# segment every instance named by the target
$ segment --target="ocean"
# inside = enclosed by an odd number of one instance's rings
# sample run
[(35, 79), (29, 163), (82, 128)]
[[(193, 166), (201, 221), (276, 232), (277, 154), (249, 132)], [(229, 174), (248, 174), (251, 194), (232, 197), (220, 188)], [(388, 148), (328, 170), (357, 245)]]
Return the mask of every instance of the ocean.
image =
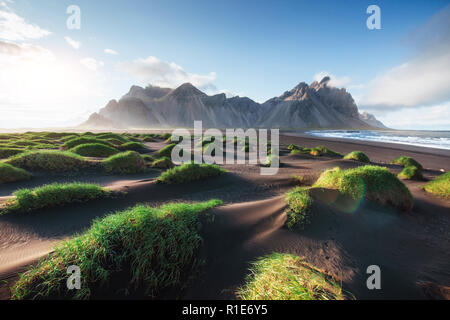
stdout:
[(324, 137), (343, 138), (367, 141), (385, 142), (412, 145), (416, 146), (436, 148), (450, 150), (450, 131), (414, 131), (410, 130), (388, 131), (351, 130), (315, 130), (313, 131), (307, 131), (306, 134), (313, 136)]

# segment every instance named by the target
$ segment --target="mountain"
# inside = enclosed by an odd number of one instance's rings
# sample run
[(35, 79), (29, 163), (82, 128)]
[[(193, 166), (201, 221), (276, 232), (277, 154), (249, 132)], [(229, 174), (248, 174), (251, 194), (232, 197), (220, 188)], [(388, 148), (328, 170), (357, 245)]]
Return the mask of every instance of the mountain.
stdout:
[(363, 112), (359, 114), (359, 118), (371, 126), (382, 129), (388, 129), (382, 122), (376, 119), (374, 115), (371, 114), (366, 112)]
[(303, 82), (280, 96), (270, 99), (262, 104), (256, 102), (246, 97), (237, 97), (227, 98), (225, 94), (208, 95), (198, 89), (190, 83), (186, 83), (175, 89), (163, 88), (149, 85), (145, 88), (134, 86), (118, 101), (112, 100), (80, 126), (84, 128), (152, 128), (193, 127), (194, 120), (202, 120), (204, 128), (246, 128), (250, 127), (303, 128), (367, 128), (376, 127), (376, 121), (359, 114), (358, 109), (352, 97), (346, 90), (328, 86), (330, 78), (326, 77), (319, 82), (315, 81), (309, 85)]

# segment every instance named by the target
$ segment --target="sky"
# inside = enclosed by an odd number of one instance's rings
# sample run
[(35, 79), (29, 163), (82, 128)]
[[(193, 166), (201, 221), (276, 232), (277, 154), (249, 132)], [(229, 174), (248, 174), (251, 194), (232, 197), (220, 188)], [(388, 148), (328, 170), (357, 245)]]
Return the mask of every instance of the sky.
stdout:
[[(110, 99), (119, 99), (133, 85), (145, 86), (149, 84), (173, 88), (188, 81), (209, 94), (222, 93), (249, 97), (258, 102), (263, 102), (292, 88), (302, 81), (309, 83), (326, 75), (331, 77), (330, 85), (346, 88), (353, 96), (360, 110), (370, 112), (389, 127), (400, 129), (450, 130), (450, 0), (329, 1), (199, 0), (115, 0), (111, 1), (59, 0), (0, 0), (0, 128), (57, 127), (77, 125), (104, 106)], [(380, 7), (380, 29), (368, 29), (366, 21), (372, 15), (366, 11), (371, 4)], [(80, 11), (79, 28), (70, 28), (74, 11), (69, 10), (74, 4)]]

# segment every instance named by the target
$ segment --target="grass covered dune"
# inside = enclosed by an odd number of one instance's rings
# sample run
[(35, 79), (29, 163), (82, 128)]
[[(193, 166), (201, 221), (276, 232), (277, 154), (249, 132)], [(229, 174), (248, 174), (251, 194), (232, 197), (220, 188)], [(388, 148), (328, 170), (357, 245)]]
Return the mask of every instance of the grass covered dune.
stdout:
[(170, 184), (176, 184), (205, 179), (218, 176), (226, 172), (226, 170), (221, 168), (216, 165), (204, 164), (188, 163), (184, 163), (186, 164), (169, 169), (161, 174), (157, 181), (161, 183)]
[(364, 197), (368, 199), (379, 203), (397, 208), (404, 211), (408, 211), (412, 209), (413, 205), (413, 198), (408, 188), (392, 173), (387, 168), (371, 165), (367, 165), (352, 169), (342, 170), (338, 167), (333, 169), (327, 170), (323, 172), (313, 186), (320, 188), (336, 189), (342, 194), (356, 200)]
[(263, 257), (253, 262), (250, 269), (250, 273), (247, 277), (245, 285), (238, 290), (238, 296), (244, 300), (343, 300), (346, 298), (342, 291), (341, 285), (331, 277), (327, 275), (320, 270), (303, 260), (299, 257), (291, 254), (274, 253)]
[(431, 181), (424, 186), (423, 187), (424, 190), (435, 195), (448, 199), (450, 199), (450, 172), (441, 175), (436, 178), (435, 180)]
[[(124, 297), (128, 296), (157, 298), (167, 290), (182, 288), (192, 270), (197, 264), (196, 257), (200, 242), (198, 214), (221, 204), (221, 200), (211, 200), (206, 202), (169, 204), (156, 208), (140, 205), (130, 209), (110, 215), (94, 222), (91, 228), (79, 236), (61, 244), (52, 255), (41, 261), (21, 276), (12, 289), (12, 299), (89, 299), (111, 297)], [(67, 268), (71, 265), (78, 265), (83, 276), (80, 290), (66, 290)]]
[(103, 144), (97, 143), (89, 143), (85, 144), (82, 144), (78, 145), (70, 150), (70, 152), (83, 156), (88, 157), (108, 157), (115, 154), (119, 152), (118, 150), (112, 147)]
[(50, 207), (62, 206), (71, 203), (80, 202), (84, 202), (95, 199), (107, 197), (112, 194), (110, 191), (95, 184), (79, 183), (75, 182), (73, 183), (57, 183), (46, 185), (32, 189), (21, 189), (13, 193), (15, 199), (9, 201), (6, 206), (0, 210), (0, 214), (12, 212), (28, 212), (39, 209)]
[(80, 156), (71, 152), (55, 151), (45, 150), (47, 151), (29, 151), (11, 157), (4, 162), (20, 168), (32, 171), (66, 172), (71, 171), (77, 171), (89, 167), (89, 163)]
[(32, 175), (23, 169), (17, 168), (9, 164), (0, 162), (0, 184), (21, 181), (31, 179)]

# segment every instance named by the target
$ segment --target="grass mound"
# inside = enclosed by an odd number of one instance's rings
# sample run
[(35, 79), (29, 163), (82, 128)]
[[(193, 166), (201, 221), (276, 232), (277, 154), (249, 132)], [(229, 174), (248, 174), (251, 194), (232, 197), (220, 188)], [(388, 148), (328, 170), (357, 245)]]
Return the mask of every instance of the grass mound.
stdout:
[(216, 165), (205, 164), (187, 163), (183, 164), (183, 165), (175, 167), (164, 172), (158, 179), (159, 182), (167, 184), (175, 184), (198, 180), (200, 180), (218, 176), (227, 171)]
[(375, 166), (368, 165), (357, 168), (344, 170), (337, 168), (324, 171), (319, 177), (313, 186), (331, 189), (337, 189), (342, 194), (356, 200), (361, 199), (365, 197), (370, 200), (377, 202), (383, 205), (389, 205), (404, 211), (412, 210), (413, 202), (413, 198), (408, 188), (392, 173), (386, 168)]
[(62, 206), (70, 203), (83, 202), (108, 196), (111, 193), (97, 185), (82, 183), (65, 183), (63, 184), (55, 183), (31, 189), (21, 189), (15, 192), (16, 199), (11, 201), (6, 208), (2, 209), (5, 212), (17, 211), (22, 212), (27, 212), (39, 209), (50, 207)]
[(24, 170), (5, 163), (0, 163), (0, 184), (13, 182), (25, 180), (29, 179), (33, 176), (31, 174)]
[(65, 150), (74, 148), (80, 145), (87, 144), (102, 144), (111, 147), (113, 147), (113, 145), (107, 141), (105, 140), (95, 138), (91, 137), (80, 137), (67, 141), (60, 147)]
[(399, 179), (414, 180), (421, 180), (423, 179), (422, 170), (415, 166), (406, 166), (408, 167), (404, 167), (401, 172), (397, 175)]
[(322, 155), (334, 157), (342, 157), (342, 154), (341, 154), (323, 146), (318, 146), (312, 149), (316, 151), (321, 155)]
[(244, 300), (344, 300), (345, 298), (341, 287), (337, 282), (317, 268), (306, 262), (299, 257), (295, 255), (283, 253), (273, 253), (258, 259), (251, 264), (250, 273), (247, 277), (245, 285), (238, 290), (238, 296)]
[(75, 134), (67, 136), (66, 136), (60, 139), (58, 139), (62, 142), (64, 142), (78, 138), (79, 136)]
[(9, 158), (6, 162), (7, 163), (20, 168), (35, 171), (65, 172), (72, 171), (77, 171), (89, 166), (89, 162), (85, 161), (81, 156), (70, 152), (56, 151), (28, 151)]
[(110, 147), (106, 145), (98, 143), (90, 143), (86, 144), (83, 144), (79, 145), (74, 148), (70, 149), (69, 151), (82, 156), (89, 157), (108, 157), (115, 154), (119, 152), (118, 150), (112, 147)]
[[(54, 298), (87, 299), (108, 296), (122, 297), (128, 295), (156, 298), (164, 290), (181, 288), (191, 270), (196, 266), (196, 257), (201, 240), (198, 230), (199, 226), (198, 214), (221, 204), (221, 200), (211, 200), (206, 202), (188, 204), (184, 203), (170, 204), (157, 208), (140, 205), (125, 211), (110, 215), (94, 222), (91, 228), (81, 235), (64, 243), (50, 256), (22, 275), (12, 289), (12, 299), (50, 299)], [(80, 290), (67, 290), (66, 284), (67, 278), (66, 268), (72, 264), (79, 267), (83, 276)]]
[(105, 169), (108, 173), (117, 174), (127, 174), (145, 172), (146, 170), (146, 163), (140, 154), (134, 151), (126, 151), (128, 152), (119, 153), (108, 158), (102, 161)]
[(364, 153), (360, 151), (353, 151), (345, 156), (344, 159), (354, 160), (357, 161), (366, 163), (370, 163), (370, 160), (368, 156)]
[(111, 138), (109, 139), (105, 139), (105, 141), (106, 141), (112, 145), (112, 146), (117, 147), (123, 144), (123, 142), (119, 140)]
[(144, 136), (142, 139), (142, 141), (147, 142), (155, 142), (154, 138), (150, 136)]
[(105, 140), (108, 139), (115, 139), (120, 141), (123, 143), (129, 142), (129, 140), (124, 137), (123, 136), (119, 134), (109, 133), (104, 133), (96, 136), (99, 139)]
[(400, 157), (390, 162), (391, 164), (395, 164), (400, 165), (404, 167), (402, 171), (398, 174), (399, 179), (418, 180), (422, 180), (423, 178), (423, 173), (422, 175), (423, 168), (421, 164), (414, 159), (409, 157), (403, 156)]
[(173, 148), (177, 145), (175, 142), (164, 147), (157, 152), (158, 156), (161, 157), (167, 157), (171, 158), (171, 153)]
[(172, 168), (175, 166), (169, 157), (162, 157), (162, 158), (155, 160), (152, 163), (152, 167), (160, 169), (167, 169)]
[(12, 148), (8, 147), (4, 148), (5, 147), (0, 147), (0, 159), (8, 158), (10, 157), (21, 153), (25, 151), (24, 150), (19, 148)]
[(289, 229), (297, 226), (301, 227), (310, 222), (309, 221), (310, 215), (310, 211), (313, 201), (309, 194), (309, 190), (304, 187), (296, 187), (286, 193), (286, 201), (288, 205), (286, 225)]
[(138, 142), (129, 142), (122, 144), (119, 146), (118, 147), (119, 150), (125, 151), (129, 151), (131, 150), (136, 151), (140, 150), (145, 149), (145, 147), (142, 143)]
[(313, 148), (302, 147), (294, 144), (290, 144), (287, 148), (287, 149), (292, 151), (289, 153), (293, 155), (298, 154), (309, 154), (315, 156), (321, 156), (323, 155), (333, 157), (342, 157), (342, 155), (324, 146), (317, 146)]
[(12, 142), (15, 146), (22, 147), (29, 147), (34, 146), (38, 144), (38, 142), (35, 142), (31, 140), (27, 140), (23, 139), (21, 140), (17, 140)]
[(422, 170), (423, 168), (423, 167), (419, 162), (412, 158), (405, 156), (401, 156), (390, 162), (390, 164), (395, 164), (403, 166), (403, 167), (414, 166)]
[(272, 161), (274, 161), (278, 160), (278, 163), (281, 164), (280, 160), (278, 156), (273, 154), (268, 154), (268, 155), (265, 160), (263, 164), (263, 166), (270, 167), (272, 166)]
[(441, 175), (434, 180), (428, 183), (424, 186), (423, 185), (424, 190), (435, 195), (448, 199), (450, 199), (450, 172)]
[(150, 162), (151, 163), (155, 161), (155, 158), (153, 156), (146, 154), (142, 154), (141, 156), (146, 162)]

